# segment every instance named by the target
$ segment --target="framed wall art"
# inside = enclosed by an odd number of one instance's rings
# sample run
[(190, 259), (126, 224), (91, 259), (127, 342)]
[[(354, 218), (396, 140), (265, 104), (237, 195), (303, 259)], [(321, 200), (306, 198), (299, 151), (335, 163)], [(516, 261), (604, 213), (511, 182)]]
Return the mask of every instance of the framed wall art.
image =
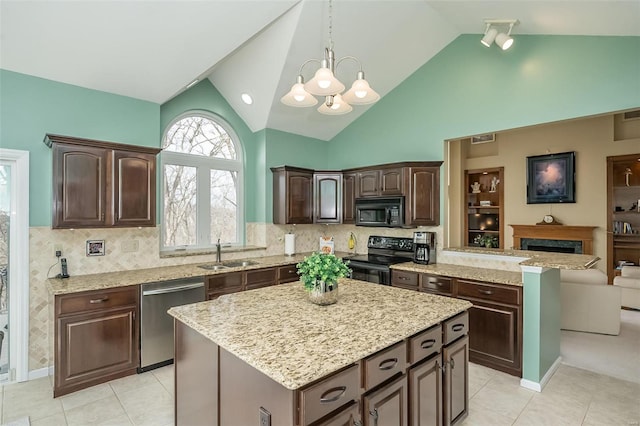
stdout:
[(565, 152), (563, 153), (551, 154), (527, 157), (527, 204), (552, 203), (575, 203), (575, 152)]

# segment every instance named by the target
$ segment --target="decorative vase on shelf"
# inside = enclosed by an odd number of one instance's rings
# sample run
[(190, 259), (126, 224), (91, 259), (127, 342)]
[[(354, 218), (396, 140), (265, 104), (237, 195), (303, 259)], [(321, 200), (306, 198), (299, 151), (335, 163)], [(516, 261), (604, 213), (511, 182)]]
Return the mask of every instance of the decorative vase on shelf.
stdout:
[(315, 252), (296, 265), (298, 273), (303, 284), (308, 294), (308, 298), (310, 302), (320, 305), (329, 305), (338, 302), (338, 279), (349, 276), (351, 270), (347, 267), (348, 261), (344, 261), (333, 254), (328, 254)]
[(330, 283), (326, 283), (323, 281), (317, 281), (312, 289), (308, 291), (309, 301), (318, 305), (328, 305), (336, 303), (338, 300), (338, 282)]

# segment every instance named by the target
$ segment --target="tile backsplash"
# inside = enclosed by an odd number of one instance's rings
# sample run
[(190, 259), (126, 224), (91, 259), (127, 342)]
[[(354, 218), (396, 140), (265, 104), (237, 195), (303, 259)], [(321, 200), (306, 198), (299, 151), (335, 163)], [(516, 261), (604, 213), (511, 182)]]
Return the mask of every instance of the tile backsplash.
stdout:
[[(55, 254), (56, 249), (61, 250), (68, 263), (69, 275), (81, 275), (193, 263), (210, 262), (215, 261), (215, 254), (187, 256), (161, 257), (159, 252), (160, 240), (160, 228), (130, 228), (55, 230), (47, 227), (31, 227), (30, 232), (30, 315), (29, 370), (35, 370), (53, 365), (52, 343), (50, 329), (49, 305), (50, 301), (46, 285), (46, 279), (61, 272)], [(296, 253), (310, 252), (318, 249), (320, 236), (333, 236), (336, 251), (343, 252), (366, 253), (368, 235), (412, 237), (415, 229), (377, 228), (356, 227), (352, 225), (278, 225), (266, 223), (248, 223), (246, 229), (247, 246), (252, 246), (248, 251), (223, 249), (223, 259), (234, 259), (284, 254), (284, 235), (289, 232), (296, 233), (295, 248)], [(86, 240), (104, 240), (105, 256), (86, 256)], [(418, 229), (438, 232), (438, 245), (442, 247), (442, 227)], [(348, 250), (348, 240), (351, 233), (356, 237), (356, 247), (352, 250)]]

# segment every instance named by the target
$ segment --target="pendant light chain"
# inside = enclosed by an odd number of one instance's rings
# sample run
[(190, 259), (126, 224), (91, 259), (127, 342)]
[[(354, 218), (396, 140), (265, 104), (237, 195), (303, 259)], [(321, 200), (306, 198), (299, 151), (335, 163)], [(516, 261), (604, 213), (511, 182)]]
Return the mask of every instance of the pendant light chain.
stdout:
[(333, 1), (331, 0), (329, 0), (329, 49), (332, 50), (333, 50), (332, 30), (332, 7)]

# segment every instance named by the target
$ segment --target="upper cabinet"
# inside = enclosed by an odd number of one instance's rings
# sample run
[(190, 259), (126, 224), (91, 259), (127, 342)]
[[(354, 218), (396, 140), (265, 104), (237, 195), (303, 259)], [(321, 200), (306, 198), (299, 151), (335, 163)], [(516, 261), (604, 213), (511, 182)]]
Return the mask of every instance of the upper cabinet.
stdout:
[(360, 198), (382, 196), (386, 196), (403, 195), (403, 179), (404, 171), (402, 167), (394, 167), (378, 169), (374, 168), (360, 171), (357, 174), (358, 183), (356, 195), (356, 198)]
[(160, 149), (98, 141), (47, 134), (43, 142), (52, 148), (53, 166), (53, 197), (52, 228), (132, 227), (143, 226), (155, 226), (156, 222), (155, 208), (156, 202), (156, 156)]
[(439, 225), (440, 215), (440, 167), (443, 162), (431, 162), (426, 163), (422, 166), (411, 166), (406, 169), (407, 183), (408, 190), (405, 193), (405, 209), (406, 223), (413, 226), (435, 226)]
[(342, 177), (343, 179), (343, 202), (342, 206), (343, 214), (343, 223), (347, 224), (351, 224), (355, 223), (355, 218), (356, 214), (355, 207), (355, 198), (358, 186), (357, 183), (358, 174), (354, 172), (352, 173), (345, 172)]
[(342, 205), (343, 207), (342, 192), (343, 189), (342, 182), (343, 177), (341, 172), (315, 172), (314, 177), (313, 189), (314, 195), (314, 223), (331, 223), (333, 224), (342, 223)]
[(313, 170), (287, 166), (282, 166), (271, 168), (273, 175), (273, 224), (309, 224), (313, 223), (313, 182), (314, 172)]

